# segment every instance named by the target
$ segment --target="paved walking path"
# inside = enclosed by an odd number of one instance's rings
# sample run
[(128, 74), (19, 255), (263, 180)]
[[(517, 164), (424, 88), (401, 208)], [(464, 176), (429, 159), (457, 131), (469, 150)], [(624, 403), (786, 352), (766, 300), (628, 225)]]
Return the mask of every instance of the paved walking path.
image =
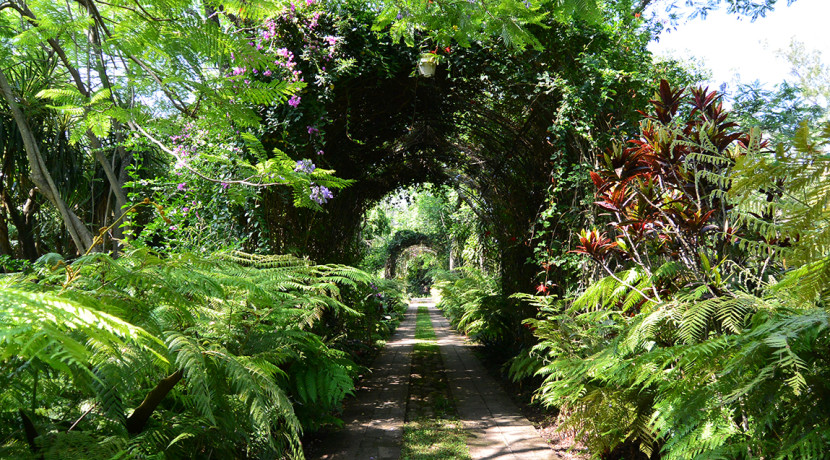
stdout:
[(398, 459), (401, 451), (402, 429), (405, 419), (411, 363), (411, 354), (415, 341), (414, 337), (417, 304), (411, 303), (407, 311), (405, 318), (373, 363), (371, 375), (366, 377), (361, 388), (356, 391), (356, 398), (348, 403), (342, 418), (345, 423), (344, 429), (332, 434), (326, 438), (325, 445), (306, 454), (309, 459), (367, 460)]
[(536, 460), (557, 458), (553, 450), (549, 447), (498, 384), (486, 371), (463, 338), (449, 329), (448, 322), (428, 299), (415, 299), (409, 307), (406, 317), (373, 365), (373, 371), (344, 413), (345, 428), (327, 438), (324, 447), (325, 453), (310, 452), (308, 458), (326, 460), (338, 459), (359, 460), (397, 460), (401, 452), (402, 426), (404, 422), (417, 308), (419, 304), (427, 304), (440, 348), (451, 390), (459, 416), (470, 435), (468, 446), (473, 459), (500, 460)]
[(432, 322), (438, 341), (449, 383), (459, 416), (470, 436), (467, 443), (472, 459), (527, 460), (557, 459), (555, 453), (539, 435), (536, 430), (502, 389), (497, 381), (489, 375), (464, 339), (449, 328), (449, 322), (433, 305), (429, 309)]

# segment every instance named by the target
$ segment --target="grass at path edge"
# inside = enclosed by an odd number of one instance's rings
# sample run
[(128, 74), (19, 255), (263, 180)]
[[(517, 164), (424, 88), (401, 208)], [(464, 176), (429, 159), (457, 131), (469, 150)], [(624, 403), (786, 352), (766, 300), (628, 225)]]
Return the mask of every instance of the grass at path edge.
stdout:
[[(404, 425), (401, 459), (406, 460), (424, 460), (471, 459), (466, 443), (467, 435), (461, 422), (453, 417), (441, 416), (447, 413), (446, 402), (437, 398), (433, 403), (435, 413), (439, 415), (434, 418), (423, 417), (409, 422)], [(432, 326), (427, 307), (419, 305), (416, 320), (415, 338), (420, 341), (414, 345), (413, 354), (440, 354), (439, 346), (436, 342), (436, 336)]]

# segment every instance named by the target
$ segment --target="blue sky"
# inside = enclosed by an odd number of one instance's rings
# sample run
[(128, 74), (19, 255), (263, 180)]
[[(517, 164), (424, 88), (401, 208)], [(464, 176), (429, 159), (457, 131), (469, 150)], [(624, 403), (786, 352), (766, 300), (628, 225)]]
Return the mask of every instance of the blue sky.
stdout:
[(655, 54), (684, 59), (694, 56), (712, 71), (711, 87), (719, 87), (723, 82), (730, 83), (735, 81), (748, 82), (758, 79), (769, 86), (787, 79), (790, 70), (788, 64), (776, 55), (776, 50), (788, 48), (792, 37), (805, 43), (807, 48), (821, 51), (823, 62), (830, 62), (830, 0), (798, 0), (788, 7), (785, 0), (779, 0), (775, 11), (753, 22), (730, 15), (721, 10), (709, 14), (706, 19), (697, 19), (679, 25), (676, 31), (664, 32), (658, 41), (648, 46)]

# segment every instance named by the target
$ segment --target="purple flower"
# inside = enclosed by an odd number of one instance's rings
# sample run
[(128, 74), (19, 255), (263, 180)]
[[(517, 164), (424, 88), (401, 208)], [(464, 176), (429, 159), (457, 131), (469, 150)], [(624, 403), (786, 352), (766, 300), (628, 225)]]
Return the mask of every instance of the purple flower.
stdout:
[(189, 209), (188, 207), (184, 207), (183, 209), (182, 207), (182, 212), (185, 213), (186, 213), (190, 210)]
[(311, 174), (316, 168), (316, 167), (311, 160), (307, 159), (297, 160), (294, 170), (296, 172), (301, 172)]
[(309, 198), (314, 201), (321, 205), (325, 203), (330, 199), (333, 198), (333, 194), (327, 187), (319, 185), (311, 184), (311, 192)]
[(230, 184), (229, 184), (225, 182), (221, 182), (221, 188), (224, 190), (228, 189), (228, 188)]
[(270, 69), (266, 70), (263, 73), (264, 76), (271, 76), (272, 73)]
[(318, 128), (311, 126), (307, 126), (308, 134), (315, 134), (319, 132)]
[(322, 150), (318, 150), (317, 153), (317, 155), (323, 155), (324, 153), (324, 151)]
[(288, 102), (289, 105), (295, 108), (300, 104), (301, 99), (299, 96), (293, 95), (292, 95)]
[(180, 191), (186, 191), (187, 187), (187, 184), (185, 183), (180, 183), (177, 185), (177, 189)]

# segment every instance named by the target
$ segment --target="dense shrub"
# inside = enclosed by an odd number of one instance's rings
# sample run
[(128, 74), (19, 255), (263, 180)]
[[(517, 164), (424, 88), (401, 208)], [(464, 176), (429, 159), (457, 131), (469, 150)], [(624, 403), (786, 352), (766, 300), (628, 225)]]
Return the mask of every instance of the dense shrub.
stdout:
[(505, 307), (507, 299), (501, 294), (498, 281), (474, 269), (464, 269), (463, 275), (450, 272), (445, 272), (436, 276), (439, 281), (434, 285), (440, 296), (440, 301), (437, 305), (450, 320), (453, 327), (486, 346), (498, 346), (506, 340), (511, 340), (517, 335), (512, 325), (517, 323), (517, 319)]
[(682, 93), (664, 84), (653, 102), (655, 109), (643, 123), (640, 137), (610, 152), (592, 176), (597, 187), (597, 205), (607, 213), (612, 237), (599, 230), (583, 231), (578, 251), (587, 255), (607, 274), (574, 299), (522, 296), (541, 311), (538, 319), (526, 321), (540, 341), (529, 353), (514, 360), (512, 370), (518, 378), (534, 373), (546, 379), (536, 395), (544, 404), (561, 408), (562, 428), (576, 430), (596, 457), (731, 458), (819, 458), (827, 451), (830, 417), (826, 383), (829, 373), (826, 298), (827, 256), (816, 248), (826, 245), (826, 225), (816, 229), (814, 219), (826, 217), (827, 164), (824, 141), (816, 142), (803, 133), (790, 154), (765, 152), (758, 138), (736, 131), (714, 94), (696, 89), (684, 108)]
[[(301, 457), (300, 433), (337, 421), (332, 415), (351, 391), (358, 368), (351, 358), (351, 342), (384, 338), (400, 310), (400, 299), (377, 287), (377, 280), (358, 270), (340, 265), (318, 265), (288, 256), (257, 256), (240, 253), (218, 253), (209, 257), (172, 253), (163, 256), (144, 249), (137, 249), (115, 260), (104, 254), (91, 254), (70, 263), (53, 254), (42, 257), (30, 274), (5, 275), (0, 290), (0, 327), (2, 395), (0, 402), (0, 438), (4, 439), (0, 457), (26, 457), (32, 449), (57, 458), (89, 458), (97, 456), (188, 458), (200, 456), (223, 458)], [(325, 317), (336, 317), (345, 329), (329, 330), (321, 323)]]

